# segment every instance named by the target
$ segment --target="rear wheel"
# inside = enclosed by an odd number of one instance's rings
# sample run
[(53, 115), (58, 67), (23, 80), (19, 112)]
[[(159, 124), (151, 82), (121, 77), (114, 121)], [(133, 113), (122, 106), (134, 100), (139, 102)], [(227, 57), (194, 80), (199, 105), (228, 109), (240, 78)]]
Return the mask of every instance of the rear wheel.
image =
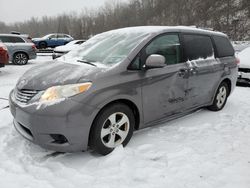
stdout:
[(214, 111), (218, 111), (224, 108), (225, 105), (227, 101), (227, 98), (229, 94), (229, 88), (227, 83), (226, 82), (222, 82), (218, 88), (212, 105), (208, 107), (209, 110)]
[(132, 136), (135, 123), (135, 118), (133, 113), (129, 107), (123, 104), (114, 104), (107, 107), (99, 113), (93, 124), (90, 134), (90, 147), (96, 152), (103, 155), (106, 155), (113, 151), (115, 147), (121, 145), (126, 146)]
[(23, 65), (27, 64), (28, 60), (28, 58), (27, 54), (26, 54), (22, 52), (18, 52), (14, 54), (13, 59), (13, 63), (17, 65)]

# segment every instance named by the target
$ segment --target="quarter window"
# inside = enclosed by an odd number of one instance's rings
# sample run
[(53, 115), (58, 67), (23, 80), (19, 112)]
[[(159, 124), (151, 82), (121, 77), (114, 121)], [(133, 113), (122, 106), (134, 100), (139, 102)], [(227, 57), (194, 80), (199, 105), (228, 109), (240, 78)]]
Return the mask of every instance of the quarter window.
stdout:
[(196, 60), (201, 59), (205, 59), (213, 57), (214, 59), (214, 52), (212, 42), (210, 37), (209, 36), (195, 35), (188, 34), (184, 34), (183, 37), (185, 52), (185, 60), (188, 61)]
[(226, 37), (218, 36), (213, 36), (213, 37), (217, 51), (218, 58), (219, 57), (234, 56), (234, 50), (230, 42)]
[(151, 42), (146, 48), (146, 55), (148, 56), (153, 54), (157, 54), (162, 55), (164, 56), (166, 60), (166, 64), (168, 65), (180, 63), (180, 43), (179, 38), (177, 34), (167, 34), (169, 35), (165, 35), (158, 37)]

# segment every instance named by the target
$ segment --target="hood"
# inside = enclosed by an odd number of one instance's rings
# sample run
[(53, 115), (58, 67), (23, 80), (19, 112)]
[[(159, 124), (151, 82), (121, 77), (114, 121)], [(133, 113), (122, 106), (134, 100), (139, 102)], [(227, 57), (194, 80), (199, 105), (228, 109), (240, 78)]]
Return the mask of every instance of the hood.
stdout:
[(16, 86), (19, 90), (23, 89), (34, 90), (44, 90), (52, 86), (78, 83), (79, 79), (81, 82), (85, 82), (92, 81), (92, 79), (96, 77), (97, 73), (101, 73), (104, 68), (96, 67), (91, 65), (80, 63), (76, 64), (72, 64), (61, 62), (55, 61), (51, 61), (41, 65), (37, 66), (30, 69), (26, 72), (24, 74), (18, 81)]
[(66, 45), (62, 46), (59, 46), (54, 49), (54, 52), (68, 52), (72, 50), (77, 48), (78, 47), (80, 46), (78, 45)]
[(32, 38), (32, 41), (37, 41), (42, 40), (42, 38)]

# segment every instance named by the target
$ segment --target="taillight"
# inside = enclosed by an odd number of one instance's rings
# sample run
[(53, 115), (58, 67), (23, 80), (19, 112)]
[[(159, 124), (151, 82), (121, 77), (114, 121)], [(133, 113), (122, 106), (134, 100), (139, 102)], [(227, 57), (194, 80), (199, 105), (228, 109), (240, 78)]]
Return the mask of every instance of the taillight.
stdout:
[(240, 63), (240, 59), (238, 58), (236, 58), (235, 62), (238, 66)]
[(0, 50), (4, 50), (7, 51), (7, 47), (2, 43), (0, 43)]
[(34, 43), (32, 46), (32, 47), (35, 51), (36, 49), (36, 47)]

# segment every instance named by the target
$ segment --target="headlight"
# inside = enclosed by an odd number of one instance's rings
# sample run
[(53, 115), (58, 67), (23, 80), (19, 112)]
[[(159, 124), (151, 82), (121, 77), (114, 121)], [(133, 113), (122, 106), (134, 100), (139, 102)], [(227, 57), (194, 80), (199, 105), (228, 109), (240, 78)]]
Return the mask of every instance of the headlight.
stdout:
[(76, 95), (80, 93), (82, 93), (86, 91), (91, 87), (92, 83), (90, 82), (85, 82), (87, 83), (75, 84), (66, 85), (58, 86), (54, 86), (49, 88), (44, 92), (40, 98), (40, 102), (52, 101), (58, 99), (67, 98)]

